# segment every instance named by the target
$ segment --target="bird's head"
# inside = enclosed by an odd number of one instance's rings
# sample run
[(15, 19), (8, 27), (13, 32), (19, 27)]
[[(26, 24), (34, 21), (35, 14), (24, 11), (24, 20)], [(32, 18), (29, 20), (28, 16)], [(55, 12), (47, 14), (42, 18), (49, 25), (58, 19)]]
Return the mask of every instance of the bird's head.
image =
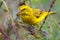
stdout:
[(22, 11), (30, 8), (30, 7), (26, 5), (21, 5), (23, 6), (19, 6), (18, 9), (18, 10)]
[(32, 14), (32, 8), (30, 8), (30, 7), (26, 5), (23, 5), (17, 8), (19, 9), (17, 10), (21, 11), (17, 13), (17, 15), (28, 16)]

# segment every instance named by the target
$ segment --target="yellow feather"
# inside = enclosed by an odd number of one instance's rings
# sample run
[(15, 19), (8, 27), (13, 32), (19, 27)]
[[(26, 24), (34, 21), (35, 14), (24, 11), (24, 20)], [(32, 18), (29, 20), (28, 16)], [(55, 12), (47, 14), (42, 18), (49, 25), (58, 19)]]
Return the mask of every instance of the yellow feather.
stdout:
[[(38, 9), (34, 9), (29, 7), (29, 6), (28, 6), (25, 5), (21, 6), (18, 8), (21, 12), (16, 15), (21, 15), (18, 17), (21, 17), (24, 22), (30, 25), (37, 25), (38, 24), (45, 19), (45, 17), (51, 14), (53, 14), (53, 12), (49, 12), (43, 11), (42, 12)], [(37, 16), (38, 16), (38, 17), (37, 18)]]

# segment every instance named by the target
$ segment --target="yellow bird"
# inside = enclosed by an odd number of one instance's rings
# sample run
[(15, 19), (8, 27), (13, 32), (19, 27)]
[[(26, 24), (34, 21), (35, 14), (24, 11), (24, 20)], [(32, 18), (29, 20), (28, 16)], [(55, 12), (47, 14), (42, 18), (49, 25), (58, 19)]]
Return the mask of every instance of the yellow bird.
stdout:
[(30, 7), (26, 5), (23, 5), (21, 6), (17, 9), (21, 11), (18, 13), (17, 12), (17, 16), (21, 17), (24, 22), (30, 25), (37, 25), (38, 24), (45, 19), (45, 17), (51, 14), (53, 14), (53, 12), (41, 11), (39, 9), (35, 9)]

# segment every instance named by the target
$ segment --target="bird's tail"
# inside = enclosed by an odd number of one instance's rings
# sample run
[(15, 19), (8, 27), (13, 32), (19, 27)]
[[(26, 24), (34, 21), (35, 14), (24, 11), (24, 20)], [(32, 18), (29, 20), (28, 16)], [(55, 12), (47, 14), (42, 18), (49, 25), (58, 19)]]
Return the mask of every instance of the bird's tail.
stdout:
[(47, 15), (56, 14), (55, 12), (49, 12), (49, 14)]

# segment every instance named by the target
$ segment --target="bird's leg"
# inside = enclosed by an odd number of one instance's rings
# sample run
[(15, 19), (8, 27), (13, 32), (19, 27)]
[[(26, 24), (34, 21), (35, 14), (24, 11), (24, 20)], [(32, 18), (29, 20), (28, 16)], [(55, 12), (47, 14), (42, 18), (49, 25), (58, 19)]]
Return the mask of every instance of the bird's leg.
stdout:
[[(32, 26), (28, 27), (28, 29), (30, 32), (31, 35), (33, 35), (34, 37), (38, 39), (40, 38), (40, 36), (37, 29), (34, 29), (37, 28), (37, 26), (36, 27), (35, 26), (32, 27)], [(35, 27), (35, 28), (34, 27)]]
[(31, 35), (34, 35), (35, 33), (34, 27), (30, 26), (29, 25), (28, 29)]

